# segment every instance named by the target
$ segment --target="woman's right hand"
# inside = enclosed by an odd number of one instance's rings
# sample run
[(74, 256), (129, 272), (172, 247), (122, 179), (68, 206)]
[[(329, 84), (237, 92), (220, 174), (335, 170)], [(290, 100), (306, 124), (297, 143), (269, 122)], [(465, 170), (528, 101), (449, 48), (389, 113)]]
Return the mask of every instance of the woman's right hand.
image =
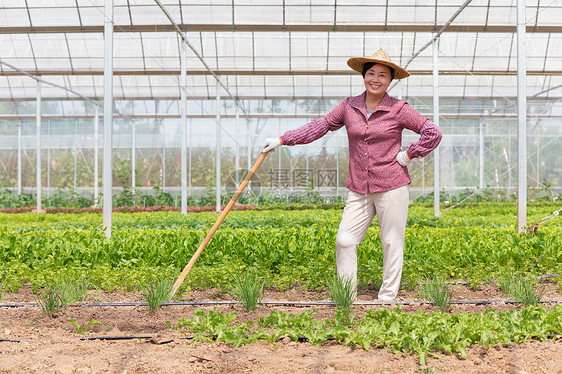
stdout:
[(264, 142), (261, 147), (262, 147), (262, 153), (266, 153), (275, 150), (275, 148), (279, 147), (282, 143), (280, 138), (266, 138)]

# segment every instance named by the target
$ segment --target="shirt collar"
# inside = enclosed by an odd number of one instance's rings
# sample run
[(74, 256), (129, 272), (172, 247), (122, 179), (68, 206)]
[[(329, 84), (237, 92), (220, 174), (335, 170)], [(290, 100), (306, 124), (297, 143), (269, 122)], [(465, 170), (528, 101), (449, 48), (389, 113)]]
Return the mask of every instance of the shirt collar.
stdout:
[[(366, 96), (366, 90), (360, 95), (352, 98), (350, 102), (351, 106), (358, 109), (366, 114), (367, 112), (365, 100)], [(391, 111), (392, 103), (392, 99), (386, 91), (381, 101), (377, 107), (375, 111)]]

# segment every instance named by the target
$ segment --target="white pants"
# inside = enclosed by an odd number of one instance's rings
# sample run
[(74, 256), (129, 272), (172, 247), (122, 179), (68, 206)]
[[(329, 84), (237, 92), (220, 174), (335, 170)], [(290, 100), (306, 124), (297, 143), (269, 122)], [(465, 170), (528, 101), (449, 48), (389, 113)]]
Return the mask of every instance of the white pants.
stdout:
[(375, 215), (377, 216), (381, 232), (380, 236), (383, 253), (383, 281), (377, 297), (382, 300), (392, 300), (397, 296), (401, 278), (403, 262), (403, 256), (409, 199), (409, 195), (407, 185), (387, 192), (370, 193), (366, 195), (350, 191), (346, 203), (336, 239), (336, 261), (338, 277), (350, 279), (357, 285), (357, 248), (362, 241)]

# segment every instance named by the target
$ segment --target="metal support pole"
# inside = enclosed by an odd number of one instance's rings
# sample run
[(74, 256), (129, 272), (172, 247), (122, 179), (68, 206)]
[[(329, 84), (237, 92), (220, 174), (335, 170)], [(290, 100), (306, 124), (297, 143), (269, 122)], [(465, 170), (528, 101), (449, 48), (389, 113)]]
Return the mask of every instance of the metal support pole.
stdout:
[(485, 188), (484, 173), (484, 121), (480, 119), (479, 124), (479, 187), (481, 191)]
[(135, 195), (136, 181), (136, 126), (134, 120), (131, 121), (132, 127), (132, 134), (131, 155), (131, 191), (133, 195)]
[(235, 104), (235, 124), (236, 128), (235, 137), (235, 185), (237, 189), (239, 185), (240, 171), (240, 156), (239, 151), (240, 153), (239, 140), (239, 118), (238, 105)]
[(51, 188), (50, 179), (51, 159), (51, 147), (52, 143), (51, 138), (51, 121), (49, 120), (47, 121), (48, 131), (48, 144), (49, 144), (47, 148), (47, 197), (50, 198), (50, 186)]
[(21, 120), (18, 125), (18, 129), (17, 154), (17, 180), (18, 178), (17, 187), (17, 194), (20, 195), (22, 194), (22, 167), (21, 163), (22, 151), (22, 125)]
[(513, 184), (512, 179), (512, 168), (511, 163), (510, 161), (512, 152), (511, 151), (511, 130), (512, 129), (508, 128), (507, 145), (507, 147), (504, 147), (504, 152), (506, 163), (508, 174), (508, 183), (506, 193), (507, 197), (510, 197), (512, 194), (512, 188)]
[(338, 198), (339, 194), (339, 186), (340, 182), (339, 177), (339, 163), (341, 144), (341, 137), (338, 133), (336, 140), (337, 138), (336, 153), (336, 199)]
[(216, 211), (219, 212), (221, 211), (221, 127), (220, 120), (221, 122), (220, 109), (220, 84), (217, 79), (216, 88)]
[(536, 151), (537, 155), (536, 164), (536, 187), (539, 188), (541, 184), (540, 179), (540, 126), (542, 121), (539, 118), (537, 121), (536, 130), (537, 142)]
[(99, 201), (99, 157), (98, 153), (99, 153), (98, 147), (99, 143), (99, 105), (95, 105), (94, 130), (94, 204), (97, 208)]
[(77, 186), (77, 151), (76, 140), (78, 136), (77, 133), (77, 121), (75, 121), (75, 129), (73, 142), (73, 146), (74, 166), (73, 185), (74, 190), (76, 190)]
[(248, 118), (246, 116), (247, 132), (247, 170), (250, 170), (251, 168), (251, 135), (250, 122)]
[(104, 30), (104, 106), (103, 163), (103, 225), (106, 237), (111, 237), (112, 215), (112, 130), (113, 108), (113, 0), (105, 0), (104, 15), (105, 13)]
[(305, 168), (306, 172), (305, 173), (306, 183), (306, 187), (309, 188), (309, 151), (310, 149), (308, 145), (305, 146), (305, 151), (306, 159)]
[(181, 122), (181, 211), (183, 215), (187, 215), (187, 113), (186, 92), (187, 86), (186, 63), (186, 46), (184, 40), (180, 40), (181, 45), (180, 68), (180, 96), (181, 104), (180, 102)]
[(527, 225), (527, 131), (526, 84), (526, 65), (525, 61), (526, 55), (526, 45), (525, 12), (526, 0), (517, 0), (517, 7), (517, 89), (518, 103), (517, 107), (518, 115), (518, 182), (517, 205), (517, 232), (521, 233)]
[[(433, 40), (433, 121), (439, 128), (439, 74), (438, 67), (439, 39)], [(440, 155), (439, 148), (435, 148), (434, 153), (434, 216), (440, 216), (440, 177), (439, 173), (440, 169)]]
[(423, 158), (421, 159), (422, 173), (422, 195), (425, 195), (426, 191), (425, 176), (425, 158)]
[(37, 134), (36, 151), (36, 161), (37, 195), (37, 205), (36, 209), (38, 213), (41, 211), (41, 177), (42, 179), (41, 170), (41, 115), (41, 82), (37, 81), (36, 111), (36, 130)]
[(192, 135), (193, 122), (191, 118), (190, 117), (189, 125), (190, 123), (189, 130), (189, 138), (188, 159), (188, 186), (190, 195), (191, 197), (192, 179), (192, 146), (193, 142)]
[[(282, 165), (282, 149), (284, 148), (279, 148), (278, 157), (278, 173), (277, 171), (278, 179), (278, 188), (280, 192), (282, 188), (282, 171), (281, 173)], [(278, 122), (278, 127), (277, 134), (282, 134), (281, 124), (281, 120), (279, 117)]]
[(162, 187), (164, 191), (166, 187), (166, 167), (165, 163), (166, 159), (166, 137), (164, 137), (164, 144), (162, 147), (162, 167), (161, 171), (162, 181)]

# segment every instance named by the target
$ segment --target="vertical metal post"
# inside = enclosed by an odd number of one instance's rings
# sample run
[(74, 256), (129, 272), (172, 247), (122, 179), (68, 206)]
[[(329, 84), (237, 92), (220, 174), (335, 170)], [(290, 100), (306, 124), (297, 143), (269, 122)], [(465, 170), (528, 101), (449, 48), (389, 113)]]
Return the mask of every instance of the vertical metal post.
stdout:
[[(433, 121), (439, 128), (439, 72), (438, 67), (439, 39), (433, 40)], [(440, 216), (440, 177), (439, 173), (440, 169), (440, 155), (439, 148), (437, 148), (433, 151), (434, 155), (434, 216)]]
[(246, 118), (247, 130), (247, 169), (248, 171), (251, 170), (251, 145), (251, 136), (250, 123), (248, 118)]
[(22, 151), (22, 124), (21, 119), (18, 125), (18, 130), (17, 151), (17, 181), (18, 179), (17, 186), (17, 194), (20, 195), (22, 194), (22, 167), (21, 163)]
[(134, 120), (131, 120), (132, 128), (131, 130), (132, 132), (131, 157), (131, 191), (133, 195), (135, 195), (136, 183), (136, 125)]
[(191, 195), (192, 179), (192, 148), (193, 142), (192, 135), (193, 121), (190, 117), (189, 125), (190, 123), (189, 130), (189, 138), (188, 159), (188, 186), (190, 195)]
[(41, 119), (42, 115), (41, 110), (41, 83), (38, 79), (37, 84), (36, 109), (36, 130), (37, 134), (36, 151), (36, 163), (37, 171), (36, 169), (37, 187), (37, 205), (36, 209), (38, 213), (41, 211), (41, 177), (42, 179), (41, 170)]
[(336, 159), (336, 199), (339, 195), (339, 182), (340, 184), (339, 177), (339, 161), (341, 145), (341, 136), (337, 135), (335, 136), (337, 136)]
[(97, 208), (99, 201), (99, 157), (98, 153), (99, 135), (99, 106), (97, 103), (95, 106), (94, 129), (94, 204)]
[(216, 211), (219, 212), (221, 211), (221, 131), (220, 99), (220, 85), (217, 79), (216, 88)]
[(422, 195), (425, 195), (426, 191), (425, 178), (425, 158), (423, 158), (421, 159), (422, 169)]
[(309, 185), (309, 149), (310, 149), (308, 145), (305, 146), (306, 162), (305, 167), (306, 173), (305, 171), (306, 181), (306, 186), (308, 189)]
[(236, 128), (235, 137), (235, 184), (236, 188), (238, 188), (240, 175), (239, 170), (240, 172), (240, 165), (239, 167), (240, 159), (240, 153), (239, 155), (240, 150), (239, 143), (240, 145), (239, 138), (239, 117), (238, 106), (236, 102), (235, 103), (235, 124)]
[(76, 143), (78, 135), (77, 134), (77, 119), (75, 122), (75, 129), (73, 142), (73, 146), (74, 166), (73, 185), (74, 190), (76, 190), (77, 186), (77, 148)]
[(166, 186), (166, 167), (165, 163), (166, 159), (166, 137), (164, 137), (164, 143), (162, 147), (162, 167), (161, 171), (162, 179), (162, 186), (164, 190)]
[(517, 205), (517, 232), (521, 233), (527, 224), (527, 132), (527, 125), (526, 76), (526, 65), (525, 61), (526, 55), (526, 40), (525, 17), (525, 12), (526, 0), (517, 0), (517, 76), (518, 138), (518, 182)]
[(113, 0), (105, 0), (104, 15), (105, 15), (104, 26), (104, 105), (103, 164), (103, 225), (106, 237), (111, 237), (112, 215), (112, 136), (113, 102)]
[(508, 176), (507, 197), (510, 197), (512, 194), (512, 188), (513, 184), (512, 179), (512, 168), (510, 160), (511, 160), (511, 130), (511, 126), (507, 125), (509, 126), (507, 140), (507, 149), (504, 148), (506, 162), (508, 174)]
[[(277, 172), (278, 178), (278, 188), (281, 193), (282, 185), (282, 171), (281, 173), (282, 165), (282, 152), (283, 148), (281, 147), (279, 148), (278, 157), (278, 174)], [(281, 125), (281, 120), (279, 117), (278, 122), (278, 129), (277, 134), (282, 134)]]
[[(247, 133), (247, 171), (249, 172), (251, 169), (252, 165), (251, 160), (252, 162), (251, 151), (251, 142), (250, 123), (248, 117), (246, 117)], [(247, 187), (251, 189), (252, 187), (252, 181), (250, 180)]]
[(186, 45), (184, 41), (180, 40), (181, 47), (180, 66), (180, 98), (181, 102), (180, 105), (181, 127), (181, 211), (183, 215), (187, 215), (187, 113), (186, 92), (187, 86), (186, 63)]
[(48, 130), (48, 134), (47, 161), (47, 197), (50, 198), (50, 187), (51, 187), (50, 183), (50, 179), (51, 159), (51, 122), (49, 119), (47, 122)]
[(481, 191), (485, 188), (484, 173), (484, 121), (480, 119), (479, 124), (479, 187)]
[(537, 142), (536, 151), (537, 155), (536, 168), (536, 187), (539, 188), (541, 184), (540, 179), (540, 130), (541, 120), (539, 119), (538, 118), (536, 128), (537, 136), (536, 134), (537, 138), (536, 144)]

